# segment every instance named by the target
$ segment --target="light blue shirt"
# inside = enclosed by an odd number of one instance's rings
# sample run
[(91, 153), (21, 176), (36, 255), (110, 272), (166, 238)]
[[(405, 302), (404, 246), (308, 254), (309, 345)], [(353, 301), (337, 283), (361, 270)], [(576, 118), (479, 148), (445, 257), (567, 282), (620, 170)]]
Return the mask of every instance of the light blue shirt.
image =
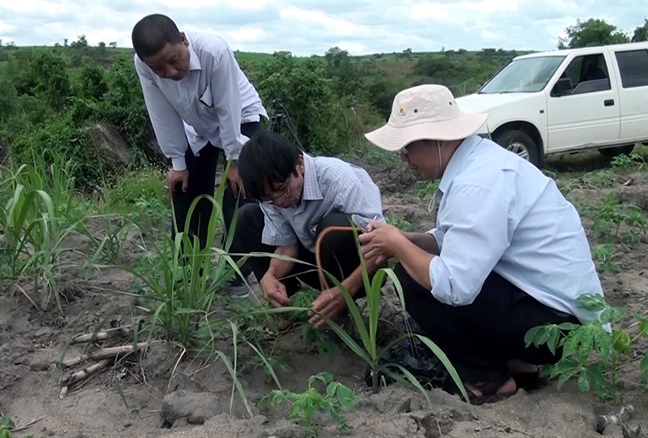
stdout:
[(262, 243), (273, 246), (286, 246), (296, 244), (299, 240), (310, 252), (315, 252), (315, 245), (317, 237), (316, 231), (319, 224), (326, 215), (335, 212), (347, 214), (356, 226), (365, 229), (372, 219), (385, 224), (382, 206), (381, 193), (378, 187), (364, 169), (334, 157), (312, 157), (304, 153), (304, 173), (302, 201), (298, 206), (285, 208), (272, 204), (260, 203), (264, 214), (264, 227), (262, 235)]
[(560, 192), (554, 181), (530, 163), (489, 140), (475, 135), (465, 140), (454, 153), (441, 179), (437, 195), (440, 200), (436, 228), (430, 231), (437, 241), (441, 255), (433, 258), (428, 268), (434, 297), (443, 303), (454, 306), (469, 305), (474, 301), (491, 270), (495, 272), (548, 307), (574, 315), (584, 324), (597, 315), (580, 308), (576, 300), (583, 294), (603, 294), (602, 286), (592, 259), (590, 247), (577, 210)]

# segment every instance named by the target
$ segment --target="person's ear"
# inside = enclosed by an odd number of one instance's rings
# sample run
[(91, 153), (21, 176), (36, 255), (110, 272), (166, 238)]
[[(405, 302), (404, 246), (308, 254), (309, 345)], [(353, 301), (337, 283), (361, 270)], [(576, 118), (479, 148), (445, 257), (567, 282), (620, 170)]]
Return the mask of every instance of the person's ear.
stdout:
[(297, 162), (297, 166), (296, 166), (299, 173), (303, 175), (304, 171), (304, 164), (303, 155), (299, 155), (298, 161)]
[(184, 46), (185, 45), (187, 47), (189, 46), (189, 42), (184, 32), (181, 32), (181, 40)]

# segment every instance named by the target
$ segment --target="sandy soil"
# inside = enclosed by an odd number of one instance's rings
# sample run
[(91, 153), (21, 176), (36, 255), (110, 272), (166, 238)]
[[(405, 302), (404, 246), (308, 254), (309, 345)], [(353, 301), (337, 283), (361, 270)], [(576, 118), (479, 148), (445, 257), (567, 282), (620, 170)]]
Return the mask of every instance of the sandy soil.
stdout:
[[(240, 375), (250, 407), (250, 413), (244, 408), (221, 361), (178, 361), (180, 350), (162, 342), (155, 343), (139, 361), (127, 361), (92, 378), (59, 399), (61, 371), (56, 367), (72, 335), (91, 332), (106, 321), (128, 324), (140, 313), (128, 293), (133, 279), (122, 271), (104, 270), (85, 279), (78, 272), (66, 274), (65, 293), (68, 299), (62, 314), (55, 308), (40, 315), (21, 294), (0, 294), (0, 414), (9, 415), (19, 427), (35, 419), (41, 420), (14, 436), (82, 438), (115, 437), (302, 437), (302, 430), (285, 419), (287, 407), (261, 411), (255, 404), (275, 387), (263, 372), (255, 371)], [(558, 392), (554, 386), (531, 394), (522, 391), (505, 401), (481, 407), (471, 407), (438, 389), (430, 393), (432, 408), (421, 395), (398, 385), (392, 385), (372, 396), (363, 382), (365, 366), (353, 353), (345, 349), (323, 355), (303, 352), (306, 346), (296, 332), (282, 338), (281, 346), (287, 369), (278, 371), (279, 379), (286, 388), (304, 390), (309, 376), (325, 370), (354, 390), (358, 398), (358, 407), (345, 413), (351, 429), (345, 436), (364, 437), (438, 437), (583, 438), (600, 436), (593, 427), (596, 414), (615, 414), (621, 406), (632, 404), (636, 410), (630, 426), (648, 425), (648, 397), (637, 390), (637, 366), (622, 369), (619, 401), (603, 405), (591, 394), (582, 394), (571, 381)], [(621, 271), (603, 275), (606, 294), (613, 304), (627, 306), (629, 313), (640, 312), (648, 315), (648, 243), (643, 242), (630, 248), (621, 243), (615, 245), (614, 256)], [(427, 203), (410, 193), (402, 195), (402, 190), (411, 187), (412, 179), (395, 169), (374, 173), (383, 190), (387, 215), (406, 220), (424, 231), (432, 226), (433, 218), (427, 211)], [(634, 175), (620, 175), (605, 189), (578, 184), (569, 193), (574, 202), (600, 203), (608, 193), (616, 193), (623, 200), (635, 202), (646, 212), (648, 208), (648, 188), (646, 176), (638, 174), (629, 186), (622, 184)], [(177, 411), (192, 405), (201, 412), (198, 419), (179, 419), (170, 424), (168, 414), (170, 399), (167, 394), (174, 394)], [(331, 420), (323, 418), (320, 437), (339, 436)], [(70, 346), (66, 358), (83, 351), (84, 344)], [(605, 436), (622, 437), (621, 429), (609, 428)], [(80, 239), (75, 245), (84, 246)]]

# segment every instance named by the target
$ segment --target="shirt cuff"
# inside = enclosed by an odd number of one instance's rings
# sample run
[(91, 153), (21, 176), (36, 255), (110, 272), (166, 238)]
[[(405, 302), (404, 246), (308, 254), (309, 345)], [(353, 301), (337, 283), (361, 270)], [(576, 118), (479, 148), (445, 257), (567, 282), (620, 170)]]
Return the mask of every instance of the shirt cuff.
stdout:
[(174, 170), (178, 171), (182, 171), (187, 169), (185, 157), (174, 157), (176, 158), (172, 158), (172, 165)]
[(440, 302), (447, 305), (454, 306), (458, 305), (458, 303), (453, 302), (451, 291), (450, 277), (447, 269), (441, 257), (435, 255), (429, 263), (429, 279), (432, 286), (430, 293)]
[[(238, 160), (242, 147), (249, 141), (249, 137), (245, 136), (246, 135), (241, 134), (239, 138), (239, 143), (237, 149), (234, 151), (225, 152), (226, 159), (229, 161), (234, 160)], [(225, 148), (222, 149), (225, 151)]]
[(293, 239), (289, 238), (287, 239), (279, 236), (269, 237), (263, 236), (262, 239), (262, 244), (275, 247), (290, 246), (297, 244), (297, 239)]

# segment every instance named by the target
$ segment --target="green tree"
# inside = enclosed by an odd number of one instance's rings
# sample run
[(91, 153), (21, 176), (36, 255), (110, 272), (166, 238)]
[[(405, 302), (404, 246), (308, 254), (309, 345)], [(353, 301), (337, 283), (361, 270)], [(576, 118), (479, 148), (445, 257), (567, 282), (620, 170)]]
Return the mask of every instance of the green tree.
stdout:
[(67, 100), (71, 95), (71, 85), (69, 77), (67, 73), (65, 60), (59, 55), (55, 54), (50, 50), (44, 49), (33, 51), (29, 64), (29, 74), (36, 85), (34, 94), (44, 99), (53, 110), (60, 110), (65, 104)]
[(328, 76), (332, 78), (334, 82), (333, 86), (336, 93), (342, 97), (347, 96), (360, 96), (363, 91), (363, 81), (356, 64), (353, 63), (348, 51), (343, 50), (336, 46), (328, 50), (325, 54), (324, 58), (327, 64)]
[(566, 37), (559, 37), (558, 49), (590, 47), (594, 46), (616, 44), (621, 44), (630, 42), (628, 35), (617, 29), (617, 27), (608, 23), (604, 20), (592, 18), (584, 22), (577, 20), (576, 25), (569, 26), (565, 29)]
[(94, 101), (101, 101), (108, 90), (108, 86), (105, 77), (106, 70), (98, 66), (94, 65), (84, 67), (80, 76), (80, 90), (78, 94), (80, 97)]
[(70, 46), (73, 48), (77, 49), (84, 48), (88, 47), (88, 43), (85, 35), (79, 35), (77, 41), (72, 42)]
[(644, 22), (643, 26), (639, 26), (635, 28), (633, 36), (631, 40), (631, 42), (639, 42), (648, 41), (648, 19), (645, 19)]
[(268, 103), (277, 98), (281, 98), (296, 126), (297, 133), (301, 141), (311, 146), (314, 150), (328, 154), (336, 154), (348, 150), (339, 150), (348, 148), (350, 138), (348, 126), (348, 110), (335, 91), (335, 82), (327, 70), (327, 64), (319, 59), (298, 60), (289, 52), (276, 52), (271, 59), (260, 61), (246, 66), (246, 72), (259, 91), (263, 101)]

